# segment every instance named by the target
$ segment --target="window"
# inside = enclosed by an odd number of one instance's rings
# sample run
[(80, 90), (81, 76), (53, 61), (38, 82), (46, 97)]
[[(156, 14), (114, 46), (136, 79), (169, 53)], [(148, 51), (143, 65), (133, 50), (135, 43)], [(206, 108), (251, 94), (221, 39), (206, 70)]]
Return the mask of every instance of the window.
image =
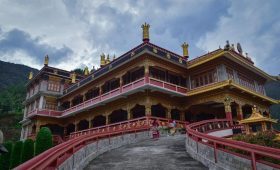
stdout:
[(228, 68), (226, 70), (228, 79), (232, 79), (233, 81), (234, 77), (233, 70)]
[(60, 90), (60, 83), (59, 82), (49, 81), (48, 84), (48, 90), (51, 91), (59, 92)]
[(217, 76), (215, 70), (209, 70), (211, 71), (204, 72), (200, 74), (196, 75), (191, 78), (192, 86), (192, 88), (194, 88), (206, 85), (217, 81)]

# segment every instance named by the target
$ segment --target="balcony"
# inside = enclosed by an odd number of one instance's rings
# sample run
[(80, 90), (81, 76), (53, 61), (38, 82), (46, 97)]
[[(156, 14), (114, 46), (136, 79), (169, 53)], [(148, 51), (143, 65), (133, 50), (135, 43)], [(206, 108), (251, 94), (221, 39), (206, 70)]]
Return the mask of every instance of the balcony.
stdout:
[(100, 105), (104, 105), (104, 104), (116, 99), (124, 97), (130, 94), (148, 89), (152, 90), (159, 91), (170, 94), (174, 96), (180, 96), (182, 97), (186, 95), (187, 89), (187, 88), (173, 84), (163, 81), (150, 77), (146, 76), (135, 81), (110, 91), (106, 93), (89, 100), (85, 101), (82, 103), (72, 107), (63, 111), (48, 110), (42, 109), (43, 110), (36, 109), (28, 113), (28, 117), (34, 116), (37, 115), (55, 117), (66, 117), (92, 108)]

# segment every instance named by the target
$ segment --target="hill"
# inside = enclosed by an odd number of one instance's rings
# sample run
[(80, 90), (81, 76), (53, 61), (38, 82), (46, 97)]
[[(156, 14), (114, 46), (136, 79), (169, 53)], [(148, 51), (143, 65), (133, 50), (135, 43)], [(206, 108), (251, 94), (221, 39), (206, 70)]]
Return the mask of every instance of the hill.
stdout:
[(29, 71), (33, 71), (35, 75), (38, 71), (38, 70), (27, 66), (0, 61), (0, 129), (2, 129), (6, 140), (13, 140), (15, 141), (19, 139), (20, 133), (20, 124), (18, 123), (22, 118), (22, 111), (23, 107), (22, 102), (24, 101), (26, 93), (25, 86), (26, 81), (27, 83)]
[(29, 72), (32, 71), (36, 74), (38, 71), (38, 70), (24, 65), (16, 64), (11, 63), (2, 61), (0, 59), (0, 92), (5, 89), (13, 85), (15, 85), (19, 83), (26, 83), (26, 80), (27, 82)]
[[(277, 81), (273, 81), (266, 83), (265, 88), (267, 95), (268, 96), (274, 99), (280, 100), (280, 82), (279, 80)], [(280, 104), (276, 105), (272, 105), (270, 108), (271, 116), (274, 118), (278, 119), (278, 123), (274, 126), (276, 129), (280, 130)]]

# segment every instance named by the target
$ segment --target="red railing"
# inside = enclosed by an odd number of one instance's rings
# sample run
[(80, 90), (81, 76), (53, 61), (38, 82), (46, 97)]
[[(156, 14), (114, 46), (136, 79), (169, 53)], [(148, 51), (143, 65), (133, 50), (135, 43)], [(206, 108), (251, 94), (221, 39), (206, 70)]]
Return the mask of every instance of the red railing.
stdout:
[[(139, 127), (145, 125), (143, 124), (148, 124), (146, 125), (151, 126), (153, 121), (156, 119), (160, 126), (169, 126), (169, 123), (171, 119), (157, 117), (149, 116), (144, 116), (146, 117), (142, 117), (130, 120), (120, 122), (98, 127), (88, 129), (71, 133), (70, 135), (70, 139), (84, 135), (95, 134), (102, 132), (113, 132), (117, 130), (120, 130), (132, 127)], [(186, 124), (186, 122), (184, 121), (176, 120), (177, 129), (178, 128), (184, 128)]]
[[(278, 160), (280, 160), (280, 149), (251, 144), (240, 141), (237, 141), (224, 138), (207, 135), (206, 133), (215, 129), (217, 131), (223, 129), (232, 128), (229, 121), (225, 119), (216, 119), (212, 120), (208, 120), (190, 124), (186, 126), (187, 135), (194, 140), (201, 143), (209, 146), (214, 149), (214, 159), (217, 164), (217, 150), (220, 150), (238, 156), (251, 160), (252, 164), (252, 169), (256, 170), (256, 162), (262, 163), (276, 168), (280, 168), (280, 166), (263, 160), (261, 159), (262, 157), (271, 158)], [(245, 152), (249, 154), (242, 154), (232, 151), (232, 148), (240, 150)], [(210, 127), (211, 124), (211, 129)]]
[(91, 107), (98, 103), (103, 102), (109, 99), (139, 88), (145, 85), (149, 85), (177, 93), (183, 95), (185, 95), (187, 91), (187, 88), (176, 85), (150, 77), (144, 77), (142, 78), (130, 83), (123, 86), (110, 91), (106, 93), (92, 99), (85, 101), (82, 103), (72, 107), (63, 111), (59, 111), (42, 109), (36, 109), (29, 113), (27, 114), (30, 116), (35, 115), (56, 116), (62, 116), (70, 114), (79, 111), (86, 108)]
[[(54, 169), (56, 168), (77, 151), (88, 144), (102, 138), (109, 138), (113, 136), (120, 135), (127, 133), (134, 133), (149, 130), (150, 126), (148, 123), (148, 118), (144, 117), (136, 120), (142, 123), (120, 128), (118, 126), (123, 124), (123, 122), (117, 123), (113, 125), (104, 126), (103, 128), (99, 128), (99, 131), (92, 131), (92, 129), (88, 130), (89, 133), (76, 133), (79, 135), (75, 135), (67, 141), (60, 144), (46, 151), (26, 162), (15, 168), (19, 170), (36, 169)], [(126, 121), (126, 123), (131, 123), (136, 121), (135, 119), (130, 121)], [(111, 129), (115, 127), (117, 128), (115, 130)]]

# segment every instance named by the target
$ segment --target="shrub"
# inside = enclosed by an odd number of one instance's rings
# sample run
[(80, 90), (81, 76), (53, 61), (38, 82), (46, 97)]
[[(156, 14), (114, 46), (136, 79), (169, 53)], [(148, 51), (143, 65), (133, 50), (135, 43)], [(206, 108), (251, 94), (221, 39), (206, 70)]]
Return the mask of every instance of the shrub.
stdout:
[(11, 154), (13, 146), (13, 143), (10, 141), (7, 142), (3, 144), (4, 146), (8, 151), (9, 152), (2, 155), (0, 155), (0, 170), (5, 170), (9, 169), (10, 166)]
[(52, 135), (50, 129), (46, 127), (42, 127), (36, 137), (35, 150), (35, 155), (38, 155), (48, 149), (52, 147)]
[(28, 139), (24, 141), (22, 153), (21, 162), (25, 162), (30, 159), (34, 156), (34, 143), (32, 139)]
[(11, 163), (10, 167), (11, 169), (15, 167), (21, 163), (21, 155), (22, 151), (23, 143), (22, 141), (17, 141), (14, 146), (12, 150), (11, 157)]

